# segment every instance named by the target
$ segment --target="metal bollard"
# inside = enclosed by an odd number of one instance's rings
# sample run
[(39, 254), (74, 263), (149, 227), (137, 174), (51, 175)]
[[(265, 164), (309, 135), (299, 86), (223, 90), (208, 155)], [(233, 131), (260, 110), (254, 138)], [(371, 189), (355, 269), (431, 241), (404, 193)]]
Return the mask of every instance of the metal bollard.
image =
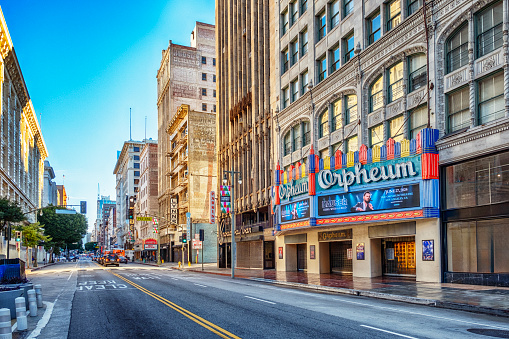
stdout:
[(10, 310), (7, 308), (4, 308), (0, 309), (0, 339), (12, 339), (12, 335), (11, 318)]
[(22, 331), (27, 330), (27, 322), (26, 309), (25, 298), (23, 297), (19, 297), (15, 299), (16, 312), (17, 326), (17, 330)]
[(32, 317), (36, 317), (37, 315), (37, 304), (36, 299), (35, 290), (32, 289), (27, 291), (28, 296), (29, 306), (30, 316)]
[(34, 287), (36, 294), (37, 306), (38, 308), (42, 308), (43, 307), (42, 292), (42, 288), (40, 284), (36, 284), (38, 285), (34, 285)]

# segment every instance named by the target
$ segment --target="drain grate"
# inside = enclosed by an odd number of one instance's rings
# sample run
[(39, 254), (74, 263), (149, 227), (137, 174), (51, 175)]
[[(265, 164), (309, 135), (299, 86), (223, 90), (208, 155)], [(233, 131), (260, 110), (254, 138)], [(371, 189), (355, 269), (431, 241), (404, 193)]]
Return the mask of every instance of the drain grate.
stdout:
[(509, 331), (504, 330), (488, 329), (468, 329), (467, 331), (471, 333), (498, 338), (509, 338)]

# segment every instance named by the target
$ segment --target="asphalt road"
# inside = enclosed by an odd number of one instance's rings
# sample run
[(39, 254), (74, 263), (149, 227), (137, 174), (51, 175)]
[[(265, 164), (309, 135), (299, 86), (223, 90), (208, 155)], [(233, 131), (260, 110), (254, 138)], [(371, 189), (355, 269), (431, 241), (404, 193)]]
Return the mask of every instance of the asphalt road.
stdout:
[(44, 299), (53, 303), (49, 322), (43, 327), (39, 326), (39, 338), (212, 338), (216, 337), (231, 338), (407, 338), (490, 338), (485, 333), (509, 338), (509, 320), (505, 318), (360, 297), (319, 293), (270, 285), (265, 283), (205, 274), (178, 271), (134, 264), (105, 268), (91, 261), (81, 261), (73, 264), (60, 264), (34, 272), (33, 282), (43, 284)]

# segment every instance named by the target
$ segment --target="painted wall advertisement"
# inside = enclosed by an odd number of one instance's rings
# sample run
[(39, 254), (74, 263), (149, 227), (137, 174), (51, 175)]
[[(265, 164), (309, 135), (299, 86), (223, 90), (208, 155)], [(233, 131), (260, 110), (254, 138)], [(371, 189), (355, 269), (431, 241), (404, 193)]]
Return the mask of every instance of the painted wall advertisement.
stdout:
[(308, 218), (310, 217), (310, 208), (309, 199), (299, 201), (281, 205), (281, 222), (286, 222), (298, 220)]
[(318, 196), (318, 216), (325, 216), (349, 213), (355, 213), (373, 211), (377, 211), (408, 208), (419, 207), (420, 203), (419, 184), (413, 184), (411, 185), (398, 186), (387, 188), (382, 188), (363, 191), (344, 193), (333, 194), (333, 195)]

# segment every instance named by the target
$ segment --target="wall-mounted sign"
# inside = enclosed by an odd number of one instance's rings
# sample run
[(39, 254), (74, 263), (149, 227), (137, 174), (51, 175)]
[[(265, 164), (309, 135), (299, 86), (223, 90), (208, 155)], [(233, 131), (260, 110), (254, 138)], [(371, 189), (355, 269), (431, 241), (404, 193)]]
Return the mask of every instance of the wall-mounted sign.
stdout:
[(171, 198), (170, 201), (170, 224), (178, 224), (178, 207), (177, 198)]
[(230, 213), (231, 211), (231, 187), (229, 186), (222, 186), (224, 185), (220, 186), (220, 203), (221, 213)]
[(317, 191), (321, 191), (331, 189), (343, 188), (345, 192), (349, 192), (349, 186), (365, 184), (388, 180), (394, 180), (415, 177), (420, 175), (419, 170), (421, 167), (421, 159), (419, 155), (411, 158), (405, 158), (405, 162), (400, 159), (386, 161), (382, 163), (375, 163), (363, 165), (359, 163), (355, 164), (353, 171), (345, 169), (337, 170), (322, 170), (316, 175), (317, 185)]
[(214, 224), (215, 223), (216, 209), (215, 192), (213, 191), (210, 192), (209, 201), (210, 199), (209, 208), (210, 213), (209, 216), (209, 222), (210, 224)]
[(281, 205), (281, 222), (285, 222), (294, 221), (302, 219), (309, 218), (310, 214), (310, 208), (309, 199), (299, 201)]
[(363, 243), (358, 243), (356, 246), (357, 261), (358, 260), (364, 260), (365, 258), (365, 244)]
[(147, 250), (157, 250), (157, 240), (152, 238), (151, 238), (144, 240), (144, 249)]
[(283, 247), (279, 247), (278, 249), (279, 259), (283, 259)]
[(434, 261), (434, 240), (423, 240), (422, 243), (422, 251), (423, 261)]
[(348, 239), (352, 239), (352, 229), (346, 229), (344, 230), (333, 231), (323, 232), (318, 232), (318, 241), (331, 241)]
[(310, 259), (315, 259), (315, 245), (310, 245)]
[(139, 216), (135, 219), (138, 221), (152, 221), (152, 217), (143, 217)]
[(341, 193), (323, 196), (318, 196), (318, 216), (327, 216), (348, 213), (355, 213), (386, 210), (419, 207), (420, 203), (419, 184), (400, 186), (347, 193)]
[(280, 199), (288, 199), (295, 196), (308, 193), (308, 187), (309, 183), (307, 178), (302, 178), (304, 179), (292, 180), (290, 183), (281, 185), (279, 191), (279, 195)]

